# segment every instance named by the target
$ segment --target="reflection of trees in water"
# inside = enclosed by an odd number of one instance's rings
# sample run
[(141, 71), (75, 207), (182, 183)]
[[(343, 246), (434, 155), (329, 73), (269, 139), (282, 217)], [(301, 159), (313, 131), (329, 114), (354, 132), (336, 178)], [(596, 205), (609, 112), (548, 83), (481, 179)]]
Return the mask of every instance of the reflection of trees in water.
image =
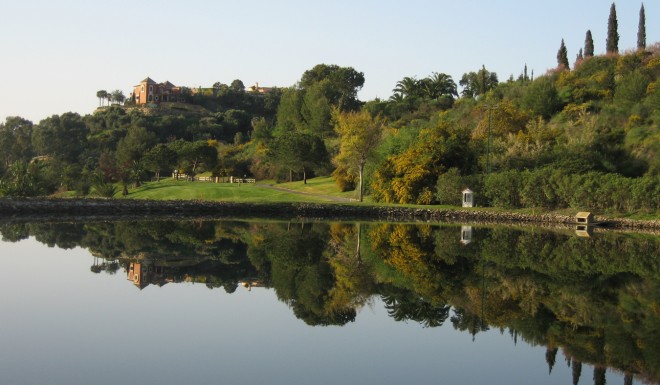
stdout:
[[(605, 367), (610, 366), (629, 373), (641, 373), (653, 383), (660, 378), (660, 362), (656, 347), (660, 345), (660, 314), (656, 310), (660, 292), (660, 263), (655, 256), (660, 255), (660, 240), (656, 237), (613, 234), (601, 234), (591, 239), (578, 239), (567, 234), (501, 228), (475, 229), (472, 244), (460, 245), (459, 228), (415, 226), (385, 224), (371, 226), (370, 231), (371, 246), (386, 264), (400, 274), (399, 286), (431, 302), (440, 303), (443, 298), (456, 309), (451, 319), (455, 328), (475, 334), (489, 327), (510, 328), (530, 343), (562, 347), (564, 354), (577, 362), (589, 362)], [(555, 347), (547, 355), (549, 370), (554, 366)], [(604, 374), (598, 371), (595, 380), (602, 381)], [(574, 368), (574, 375), (579, 376), (581, 364)]]
[(120, 269), (120, 265), (119, 261), (115, 260), (107, 260), (94, 256), (94, 260), (93, 264), (90, 268), (90, 271), (97, 273), (105, 272), (110, 275), (114, 275)]
[(554, 365), (558, 346), (570, 362), (574, 384), (581, 378), (582, 362), (595, 364), (594, 382), (603, 382), (607, 366), (626, 372), (626, 382), (634, 375), (655, 383), (660, 376), (660, 313), (656, 310), (660, 299), (660, 240), (656, 237), (633, 235), (599, 234), (589, 239), (579, 239), (567, 234), (502, 228), (474, 228), (472, 243), (460, 244), (460, 228), (452, 226), (386, 224), (258, 223), (190, 221), (170, 222), (138, 222), (1, 225), (3, 240), (17, 241), (32, 236), (46, 244), (65, 248), (86, 247), (99, 257), (90, 270), (97, 272), (115, 272), (123, 261), (140, 261), (140, 255), (147, 256), (158, 266), (177, 266), (175, 281), (186, 278), (213, 288), (222, 287), (230, 293), (246, 278), (274, 288), (279, 299), (289, 305), (296, 316), (311, 325), (342, 325), (355, 320), (357, 311), (376, 296), (380, 296), (389, 315), (396, 321), (415, 321), (426, 327), (440, 327), (449, 317), (454, 328), (475, 335), (490, 328), (508, 329), (515, 341), (519, 336), (530, 343), (549, 346), (546, 358), (550, 371)]
[(393, 318), (395, 321), (404, 322), (409, 320), (417, 322), (426, 327), (437, 327), (442, 326), (449, 315), (451, 307), (445, 304), (435, 305), (429, 302), (424, 298), (417, 296), (412, 292), (407, 290), (399, 289), (390, 286), (381, 288), (381, 298), (384, 303), (389, 316)]
[(573, 385), (577, 385), (579, 381), (581, 375), (582, 367), (582, 363), (579, 361), (573, 360), (571, 361), (572, 375), (572, 380)]
[[(249, 244), (248, 253), (252, 260), (257, 260), (259, 265), (265, 268), (279, 299), (288, 304), (297, 316), (310, 325), (341, 325), (355, 320), (356, 314), (355, 303), (341, 303), (341, 300), (335, 301), (339, 295), (335, 289), (337, 280), (330, 262), (337, 250), (343, 249), (340, 244), (330, 242), (330, 233), (327, 225), (305, 224), (293, 226), (285, 226), (281, 224), (252, 225), (251, 232), (254, 236)], [(345, 260), (335, 261), (335, 266), (341, 265)]]
[(473, 341), (477, 333), (490, 330), (490, 328), (478, 314), (468, 312), (463, 309), (456, 309), (453, 316), (451, 317), (451, 321), (453, 325), (456, 330), (465, 331), (469, 332), (473, 337)]

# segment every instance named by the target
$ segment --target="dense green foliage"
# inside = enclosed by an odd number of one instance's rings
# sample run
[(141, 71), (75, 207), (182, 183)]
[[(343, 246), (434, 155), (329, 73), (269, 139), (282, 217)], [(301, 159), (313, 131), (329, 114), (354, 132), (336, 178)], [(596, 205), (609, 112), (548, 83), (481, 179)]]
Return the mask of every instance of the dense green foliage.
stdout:
[[(436, 71), (426, 78), (405, 77), (394, 85), (392, 98), (362, 102), (356, 97), (365, 82), (364, 74), (350, 67), (320, 64), (304, 72), (296, 85), (263, 93), (247, 91), (240, 80), (186, 93), (189, 103), (163, 103), (161, 108), (140, 108), (129, 103), (122, 106), (102, 107), (93, 114), (82, 117), (73, 113), (54, 115), (36, 124), (15, 116), (0, 124), (0, 175), (3, 195), (31, 195), (73, 191), (82, 195), (101, 191), (103, 184), (120, 184), (126, 194), (154, 174), (156, 181), (174, 170), (192, 176), (204, 171), (218, 177), (244, 176), (281, 181), (332, 175), (342, 190), (359, 189), (381, 202), (430, 204), (457, 201), (447, 195), (458, 187), (445, 188), (440, 181), (456, 180), (475, 191), (481, 205), (512, 207), (578, 208), (658, 211), (653, 199), (660, 176), (660, 47), (658, 43), (619, 55), (616, 11), (613, 3), (608, 26), (608, 54), (595, 56), (591, 30), (586, 33), (584, 52), (570, 67), (563, 39), (557, 55), (558, 67), (541, 76), (527, 76), (527, 66), (517, 79), (512, 76), (504, 82), (484, 65), (479, 70), (466, 72), (460, 79), (461, 95), (452, 76)], [(529, 177), (548, 185), (540, 195), (527, 186)], [(639, 42), (645, 39), (645, 14), (640, 10)], [(371, 119), (382, 132), (375, 133), (363, 129)], [(113, 93), (98, 91), (99, 105)], [(616, 203), (606, 197), (606, 191), (617, 191)], [(369, 144), (368, 150), (355, 151), (357, 143)], [(498, 184), (493, 178), (504, 178), (511, 183)], [(9, 166), (21, 161), (24, 166)], [(453, 169), (450, 178), (443, 174)], [(642, 194), (650, 194), (646, 203)]]

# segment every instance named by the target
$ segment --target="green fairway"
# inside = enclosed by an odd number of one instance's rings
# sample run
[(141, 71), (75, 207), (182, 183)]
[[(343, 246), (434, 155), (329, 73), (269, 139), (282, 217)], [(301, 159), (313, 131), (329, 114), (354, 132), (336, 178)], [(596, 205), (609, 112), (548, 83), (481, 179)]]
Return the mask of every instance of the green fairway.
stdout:
[(341, 192), (332, 177), (317, 177), (319, 178), (308, 179), (305, 185), (302, 180), (288, 183), (282, 183), (275, 185), (278, 187), (307, 193), (324, 195), (337, 197), (347, 199), (357, 199), (358, 195), (356, 191)]
[(170, 179), (165, 179), (158, 182), (149, 182), (138, 188), (129, 190), (128, 198), (135, 199), (174, 200), (200, 200), (242, 202), (325, 202), (329, 200), (318, 196), (277, 190), (264, 185), (196, 182), (178, 181)]

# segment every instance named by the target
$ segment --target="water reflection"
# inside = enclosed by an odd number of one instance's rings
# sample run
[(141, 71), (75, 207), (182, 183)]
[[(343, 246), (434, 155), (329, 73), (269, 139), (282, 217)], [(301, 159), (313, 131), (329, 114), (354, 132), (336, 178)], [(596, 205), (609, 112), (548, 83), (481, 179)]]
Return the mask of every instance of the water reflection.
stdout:
[(359, 310), (380, 297), (389, 316), (396, 321), (413, 321), (431, 329), (449, 323), (457, 330), (470, 333), (473, 339), (486, 330), (497, 329), (510, 334), (515, 344), (519, 340), (546, 347), (547, 368), (552, 373), (560, 350), (571, 371), (573, 384), (590, 377), (581, 372), (583, 362), (594, 366), (593, 381), (597, 384), (605, 384), (608, 369), (624, 373), (625, 383), (632, 383), (633, 377), (652, 383), (660, 382), (660, 238), (649, 235), (601, 233), (579, 238), (572, 230), (558, 231), (496, 227), (474, 227), (390, 224), (214, 222), (210, 221), (147, 222), (5, 224), (0, 229), (4, 240), (17, 241), (31, 236), (45, 244), (67, 249), (79, 246), (88, 249), (94, 257), (91, 272), (101, 274), (126, 274), (127, 281), (141, 290), (151, 285), (160, 286), (182, 283), (199, 283), (231, 293), (239, 288), (265, 287), (274, 289), (278, 299), (288, 305), (297, 318), (313, 326), (345, 325), (355, 321)]

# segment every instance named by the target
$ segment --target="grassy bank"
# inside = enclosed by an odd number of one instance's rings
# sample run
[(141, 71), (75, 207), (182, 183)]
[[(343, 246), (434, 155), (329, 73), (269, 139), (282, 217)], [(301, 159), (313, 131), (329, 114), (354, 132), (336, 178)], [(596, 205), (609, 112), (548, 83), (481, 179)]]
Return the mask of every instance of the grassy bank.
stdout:
[[(254, 203), (279, 202), (325, 202), (329, 200), (312, 195), (305, 195), (274, 189), (264, 185), (219, 183), (177, 181), (172, 179), (165, 179), (158, 182), (149, 182), (135, 189), (130, 189), (127, 197), (133, 199), (172, 200), (199, 200)], [(120, 198), (120, 193), (115, 197)]]
[[(256, 184), (241, 184), (176, 181), (170, 178), (157, 182), (149, 182), (138, 188), (129, 190), (128, 198), (134, 199), (157, 200), (192, 200), (217, 201), (239, 203), (277, 203), (281, 202), (290, 203), (298, 202), (305, 203), (335, 203), (358, 204), (355, 200), (357, 194), (353, 191), (345, 192), (339, 191), (332, 178), (328, 177), (309, 179), (306, 185), (301, 181), (278, 184), (272, 181), (261, 181)], [(542, 209), (520, 209), (478, 208), (476, 209), (497, 212), (510, 212), (533, 215), (546, 213), (551, 214), (572, 216), (579, 210), (573, 209), (565, 209), (553, 211)], [(625, 218), (641, 220), (660, 220), (660, 215), (656, 213), (624, 213), (604, 212), (599, 214), (614, 218)], [(454, 209), (457, 207), (447, 206), (392, 205), (373, 203), (367, 196), (364, 203), (359, 205), (400, 207), (430, 209)], [(122, 198), (119, 193), (116, 198)]]

